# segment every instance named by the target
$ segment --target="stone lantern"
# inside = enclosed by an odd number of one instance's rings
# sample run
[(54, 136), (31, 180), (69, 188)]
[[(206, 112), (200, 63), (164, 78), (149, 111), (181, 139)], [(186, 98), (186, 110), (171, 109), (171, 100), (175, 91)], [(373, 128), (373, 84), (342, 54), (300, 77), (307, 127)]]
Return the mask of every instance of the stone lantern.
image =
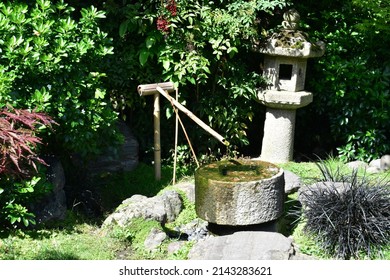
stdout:
[(282, 23), (283, 29), (278, 33), (273, 34), (266, 43), (259, 51), (265, 54), (263, 72), (264, 77), (267, 79), (268, 83), (266, 90), (258, 91), (258, 101), (267, 107), (261, 154), (259, 159), (270, 162), (277, 163), (281, 163), (291, 161), (293, 157), (293, 151), (296, 109), (303, 107), (312, 102), (312, 93), (304, 91), (307, 62), (307, 58), (318, 57), (324, 55), (325, 47), (323, 42), (312, 43), (308, 40), (308, 36), (303, 32), (298, 30), (300, 17), (299, 13), (295, 9), (291, 9), (283, 15), (284, 20)]

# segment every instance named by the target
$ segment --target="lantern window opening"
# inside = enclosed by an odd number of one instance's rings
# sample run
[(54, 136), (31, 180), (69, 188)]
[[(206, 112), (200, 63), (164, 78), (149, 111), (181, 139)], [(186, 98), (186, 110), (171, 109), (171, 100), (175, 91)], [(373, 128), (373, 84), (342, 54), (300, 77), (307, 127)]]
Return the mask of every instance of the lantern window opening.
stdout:
[(292, 78), (293, 65), (291, 64), (280, 64), (279, 67), (279, 80), (291, 80)]

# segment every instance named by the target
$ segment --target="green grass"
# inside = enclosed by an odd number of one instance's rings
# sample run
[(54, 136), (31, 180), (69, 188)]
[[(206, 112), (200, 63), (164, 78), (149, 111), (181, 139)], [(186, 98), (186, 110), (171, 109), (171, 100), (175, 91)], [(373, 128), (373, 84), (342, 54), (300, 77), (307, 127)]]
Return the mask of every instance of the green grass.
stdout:
[(59, 228), (32, 230), (17, 230), (5, 233), (3, 232), (0, 241), (0, 260), (109, 260), (116, 259), (116, 252), (125, 246), (125, 242), (107, 235), (97, 226), (84, 223), (75, 225), (71, 228)]

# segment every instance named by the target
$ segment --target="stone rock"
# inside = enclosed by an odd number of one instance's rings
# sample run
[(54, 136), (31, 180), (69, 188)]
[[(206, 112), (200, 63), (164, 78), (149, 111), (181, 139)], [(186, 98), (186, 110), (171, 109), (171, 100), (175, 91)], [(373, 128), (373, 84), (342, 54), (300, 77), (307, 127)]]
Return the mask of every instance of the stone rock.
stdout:
[(89, 173), (89, 176), (93, 177), (94, 175), (106, 172), (110, 172), (129, 171), (133, 170), (138, 164), (138, 152), (139, 146), (138, 142), (127, 125), (123, 122), (119, 122), (117, 126), (120, 132), (124, 138), (124, 143), (119, 147), (109, 147), (97, 158), (89, 163), (88, 164), (87, 169)]
[(353, 161), (345, 164), (347, 165), (347, 166), (352, 169), (366, 169), (368, 168), (368, 164), (362, 161)]
[(294, 252), (291, 239), (287, 238), (279, 233), (269, 232), (241, 231), (230, 235), (214, 237), (216, 236), (210, 236), (207, 238), (196, 243), (191, 250), (188, 256), (189, 260), (288, 260)]
[(186, 196), (191, 203), (195, 203), (195, 184), (191, 182), (183, 182), (175, 185), (175, 187), (182, 191), (186, 194)]
[(145, 239), (144, 244), (145, 248), (150, 251), (153, 251), (159, 247), (163, 242), (163, 241), (167, 239), (167, 236), (165, 232), (159, 229), (155, 228), (153, 228), (147, 238)]
[(103, 226), (108, 226), (112, 224), (117, 224), (121, 226), (125, 226), (130, 223), (132, 219), (136, 218), (153, 219), (163, 224), (165, 223), (174, 221), (181, 211), (182, 209), (182, 201), (179, 195), (176, 191), (166, 191), (161, 195), (149, 198), (141, 195), (135, 195), (123, 201), (121, 205), (104, 221)]
[(370, 166), (365, 170), (369, 173), (376, 174), (376, 173), (380, 173), (382, 170), (379, 168), (375, 166)]
[(381, 159), (374, 159), (376, 160), (372, 160), (369, 164), (369, 167), (377, 167), (379, 170), (381, 167)]
[(173, 254), (179, 251), (186, 243), (185, 241), (176, 241), (169, 243), (167, 248), (168, 254)]
[(188, 241), (204, 239), (205, 237), (209, 235), (208, 226), (208, 222), (197, 218), (189, 223), (184, 225), (182, 225), (176, 229), (179, 233), (180, 236), (186, 235)]
[(56, 220), (61, 220), (65, 218), (67, 209), (66, 201), (66, 197), (64, 189), (65, 183), (65, 176), (63, 167), (60, 161), (54, 156), (44, 158), (45, 162), (49, 165), (46, 173), (46, 177), (48, 181), (52, 184), (53, 188), (52, 190), (37, 202), (31, 206), (31, 210), (36, 216), (36, 221), (39, 223), (43, 223)]
[(385, 155), (381, 157), (380, 162), (380, 168), (381, 170), (385, 170), (385, 171), (389, 169), (390, 169), (390, 155)]
[(300, 177), (290, 171), (284, 170), (285, 189), (285, 194), (287, 195), (291, 194), (295, 192), (300, 188), (302, 183)]

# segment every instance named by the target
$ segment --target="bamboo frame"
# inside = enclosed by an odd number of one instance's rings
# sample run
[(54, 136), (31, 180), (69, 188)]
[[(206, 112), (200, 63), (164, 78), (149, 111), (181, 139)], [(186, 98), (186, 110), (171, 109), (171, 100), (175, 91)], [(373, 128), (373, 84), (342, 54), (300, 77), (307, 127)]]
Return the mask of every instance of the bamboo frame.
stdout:
[[(154, 109), (153, 113), (154, 125), (154, 156), (155, 176), (156, 180), (161, 180), (161, 148), (160, 115), (160, 94), (169, 100), (174, 108), (177, 118), (176, 123), (179, 121), (186, 135), (185, 129), (178, 115), (177, 109), (183, 112), (196, 123), (202, 128), (213, 136), (223, 144), (227, 146), (230, 145), (228, 141), (197, 117), (190, 111), (169, 95), (169, 92), (172, 92), (176, 90), (177, 95), (177, 90), (172, 82), (166, 82), (164, 83), (160, 83), (141, 85), (137, 86), (137, 90), (140, 96), (154, 95)], [(176, 150), (177, 143), (175, 138), (175, 148)], [(188, 141), (191, 147), (191, 145), (187, 135), (186, 136)], [(177, 123), (176, 125), (176, 136), (177, 138)], [(199, 167), (195, 154), (194, 155), (195, 159)], [(173, 182), (176, 179), (174, 174)], [(175, 150), (175, 158), (177, 151)], [(192, 151), (194, 153), (193, 148)], [(176, 158), (175, 163), (176, 165)]]

